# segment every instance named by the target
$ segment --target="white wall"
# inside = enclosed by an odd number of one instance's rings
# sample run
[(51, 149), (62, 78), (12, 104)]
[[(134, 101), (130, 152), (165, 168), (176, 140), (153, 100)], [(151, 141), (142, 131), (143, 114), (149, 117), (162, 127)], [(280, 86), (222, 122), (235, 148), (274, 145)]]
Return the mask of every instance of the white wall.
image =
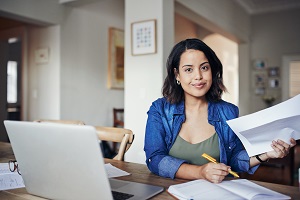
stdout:
[(124, 30), (124, 0), (103, 0), (76, 7), (70, 7), (66, 13), (64, 23), (63, 21), (61, 32), (61, 49), (62, 53), (61, 60), (62, 65), (61, 74), (61, 119), (75, 119), (82, 120), (87, 124), (105, 126), (112, 126), (113, 121), (112, 110), (113, 107), (124, 108), (124, 90), (116, 90), (108, 89), (107, 85), (108, 63), (108, 31), (110, 26)]
[[(283, 70), (287, 70), (282, 65), (284, 56), (295, 55), (300, 53), (300, 19), (300, 8), (292, 10), (276, 13), (262, 14), (253, 17), (252, 22), (251, 31), (252, 29), (251, 42), (251, 57), (250, 61), (257, 59), (264, 59), (267, 61), (267, 65), (273, 67), (279, 66), (281, 73), (280, 77), (282, 78)], [(251, 90), (250, 112), (254, 112), (262, 109), (266, 107), (260, 96), (255, 95)], [(277, 89), (267, 89), (267, 93), (271, 95), (275, 95), (278, 97), (274, 104), (281, 102), (282, 99), (281, 88)], [(288, 80), (282, 80), (284, 83)]]
[[(60, 46), (60, 26), (51, 26), (46, 28), (42, 28), (32, 27), (28, 28), (28, 87), (28, 91), (27, 95), (28, 99), (28, 116), (27, 120), (48, 119), (59, 119), (60, 115)], [(47, 49), (49, 53), (49, 61), (45, 63), (38, 63), (35, 57), (35, 52), (40, 49)]]
[[(142, 163), (145, 163), (145, 155), (143, 150), (145, 129), (147, 117), (147, 112), (152, 102), (161, 96), (161, 90), (164, 78), (164, 68), (166, 60), (166, 57), (174, 43), (174, 13), (173, 0), (126, 0), (125, 11), (125, 23), (126, 27), (125, 38), (125, 46), (127, 47), (125, 51), (125, 127), (131, 129), (135, 135), (134, 143), (126, 154), (125, 159), (127, 161)], [(131, 55), (131, 23), (150, 19), (157, 19), (157, 53), (153, 54), (135, 56)], [(138, 8), (147, 8), (145, 9), (136, 9)]]

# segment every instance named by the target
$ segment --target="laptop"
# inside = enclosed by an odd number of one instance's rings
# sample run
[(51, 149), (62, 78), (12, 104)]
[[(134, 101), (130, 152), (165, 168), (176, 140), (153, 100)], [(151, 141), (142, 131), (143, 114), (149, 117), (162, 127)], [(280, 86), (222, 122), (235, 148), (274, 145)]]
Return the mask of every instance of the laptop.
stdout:
[[(163, 187), (156, 186), (145, 184), (108, 178), (106, 173), (104, 161), (95, 128), (91, 126), (87, 126), (69, 125), (53, 123), (43, 123), (5, 120), (4, 122), (15, 156), (20, 168), (20, 170), (27, 192), (31, 194), (50, 199), (68, 199), (72, 200), (79, 199), (106, 199), (117, 199), (118, 194), (127, 193), (127, 199), (133, 200), (138, 199), (138, 200), (147, 199), (163, 191)], [(120, 199), (126, 199), (124, 196)]]

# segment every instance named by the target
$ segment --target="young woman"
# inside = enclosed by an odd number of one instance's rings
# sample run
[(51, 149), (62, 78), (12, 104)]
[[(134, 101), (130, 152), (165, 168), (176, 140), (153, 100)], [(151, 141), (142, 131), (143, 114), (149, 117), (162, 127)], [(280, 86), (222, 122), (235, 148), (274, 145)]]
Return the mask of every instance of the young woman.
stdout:
[[(280, 140), (271, 142), (272, 151), (262, 154), (257, 157), (249, 157), (238, 137), (233, 132), (225, 121), (238, 117), (239, 114), (238, 107), (221, 99), (222, 93), (226, 91), (223, 81), (222, 75), (223, 69), (220, 61), (212, 49), (199, 39), (187, 39), (176, 44), (173, 48), (169, 56), (167, 63), (167, 76), (164, 83), (162, 91), (164, 97), (153, 102), (148, 112), (148, 118), (146, 128), (144, 150), (146, 154), (146, 162), (150, 171), (160, 176), (172, 178), (195, 179), (206, 179), (212, 182), (217, 183), (221, 182), (230, 171), (254, 173), (260, 163), (269, 159), (276, 158), (281, 158), (287, 155), (290, 148), (297, 144), (293, 138), (290, 145)], [(218, 164), (212, 163), (201, 157), (202, 153), (206, 153), (217, 159)]]

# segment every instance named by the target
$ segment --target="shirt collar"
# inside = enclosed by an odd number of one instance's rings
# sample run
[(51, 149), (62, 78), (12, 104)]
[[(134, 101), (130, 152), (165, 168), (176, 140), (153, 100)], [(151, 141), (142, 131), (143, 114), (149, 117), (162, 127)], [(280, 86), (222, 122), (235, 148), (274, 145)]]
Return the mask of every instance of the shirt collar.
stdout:
[(183, 100), (179, 102), (180, 103), (175, 104), (174, 115), (186, 114), (183, 112), (185, 112), (184, 105), (184, 101)]
[[(220, 121), (220, 115), (219, 117), (218, 107), (217, 103), (213, 102), (208, 102), (208, 120), (211, 121)], [(182, 101), (176, 104), (175, 103), (174, 115), (182, 115), (186, 114), (184, 113), (185, 111), (184, 106), (184, 102), (182, 99)]]
[(218, 104), (214, 102), (208, 102), (208, 120), (211, 121), (220, 121), (220, 118), (218, 108)]

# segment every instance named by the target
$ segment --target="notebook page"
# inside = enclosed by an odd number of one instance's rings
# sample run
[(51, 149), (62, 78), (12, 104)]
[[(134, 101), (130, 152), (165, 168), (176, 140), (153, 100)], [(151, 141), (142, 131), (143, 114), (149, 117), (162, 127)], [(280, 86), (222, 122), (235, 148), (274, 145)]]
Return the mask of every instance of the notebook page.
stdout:
[(196, 180), (180, 184), (172, 185), (169, 187), (168, 192), (176, 197), (181, 200), (182, 199), (191, 199), (195, 200), (200, 199), (210, 200), (212, 199), (233, 200), (239, 200), (243, 199), (243, 198), (227, 190), (217, 186), (216, 184), (209, 182), (205, 180)]
[(290, 197), (263, 187), (245, 179), (236, 179), (238, 180), (224, 181), (217, 185), (233, 192), (248, 199), (273, 199), (271, 200), (280, 199), (290, 199)]

